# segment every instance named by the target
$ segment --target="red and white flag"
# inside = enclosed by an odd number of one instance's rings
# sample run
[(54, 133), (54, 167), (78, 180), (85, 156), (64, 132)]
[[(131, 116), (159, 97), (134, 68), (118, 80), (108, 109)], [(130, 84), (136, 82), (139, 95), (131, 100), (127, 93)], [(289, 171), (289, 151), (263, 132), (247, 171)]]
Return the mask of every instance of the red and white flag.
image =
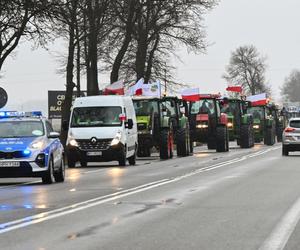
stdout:
[(226, 88), (226, 92), (227, 91), (233, 92), (242, 93), (242, 86), (229, 86)]
[(124, 81), (122, 80), (118, 81), (113, 83), (113, 84), (106, 86), (103, 92), (104, 95), (124, 95)]
[(143, 94), (143, 88), (144, 80), (142, 77), (137, 83), (132, 86), (130, 86), (128, 93), (128, 94), (132, 96), (137, 95), (138, 95), (138, 96)]
[(254, 106), (266, 105), (268, 101), (266, 93), (263, 93), (261, 94), (249, 96), (247, 97), (247, 101), (250, 101), (253, 107)]
[(188, 88), (190, 89), (185, 89), (181, 91), (182, 99), (188, 101), (196, 101), (200, 100), (200, 93), (199, 88)]

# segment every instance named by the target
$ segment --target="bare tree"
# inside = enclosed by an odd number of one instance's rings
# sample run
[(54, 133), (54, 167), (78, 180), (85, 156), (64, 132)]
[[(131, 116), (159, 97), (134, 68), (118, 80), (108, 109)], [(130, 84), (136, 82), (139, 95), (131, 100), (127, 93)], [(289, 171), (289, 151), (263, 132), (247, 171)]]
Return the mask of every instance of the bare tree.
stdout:
[(291, 73), (285, 80), (283, 85), (281, 89), (281, 93), (283, 97), (284, 101), (295, 102), (300, 102), (300, 72), (299, 70), (295, 70), (291, 72)]
[(33, 0), (1, 0), (0, 3), (0, 72), (4, 62), (7, 58), (15, 49), (18, 45), (22, 37), (33, 40), (43, 43), (49, 38), (49, 33), (45, 32), (49, 21), (52, 17), (52, 8), (57, 5), (57, 1), (52, 0), (41, 0), (37, 1)]
[(222, 76), (229, 84), (234, 85), (242, 85), (245, 92), (245, 94), (255, 94), (265, 92), (270, 93), (270, 89), (266, 82), (266, 67), (267, 69), (266, 61), (266, 57), (262, 56), (258, 51), (253, 45), (246, 45), (238, 48), (233, 52), (232, 52), (229, 64), (226, 68), (226, 73)]

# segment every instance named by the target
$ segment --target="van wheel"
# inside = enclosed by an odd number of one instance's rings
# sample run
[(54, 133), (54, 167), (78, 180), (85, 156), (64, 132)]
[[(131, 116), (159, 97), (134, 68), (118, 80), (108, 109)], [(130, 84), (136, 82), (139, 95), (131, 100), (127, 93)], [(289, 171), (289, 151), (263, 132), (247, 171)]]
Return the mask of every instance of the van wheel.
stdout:
[(132, 165), (136, 165), (136, 148), (135, 151), (133, 155), (134, 156), (129, 157), (128, 160), (129, 164)]
[(42, 182), (45, 184), (51, 184), (55, 181), (53, 171), (54, 173), (54, 171), (53, 167), (54, 169), (53, 161), (52, 156), (49, 161), (48, 168), (48, 169), (44, 175), (43, 177), (42, 175)]
[(80, 163), (81, 167), (87, 167), (87, 161), (82, 159), (81, 161), (80, 159)]
[(126, 166), (126, 149), (125, 149), (121, 152), (120, 157), (118, 161), (119, 163), (119, 166), (123, 167)]
[(64, 182), (65, 178), (65, 166), (64, 161), (62, 158), (61, 163), (59, 170), (55, 173), (54, 174), (54, 178), (56, 182)]
[(68, 162), (68, 168), (75, 168), (76, 164), (76, 162), (75, 158), (69, 155), (68, 156), (67, 160)]

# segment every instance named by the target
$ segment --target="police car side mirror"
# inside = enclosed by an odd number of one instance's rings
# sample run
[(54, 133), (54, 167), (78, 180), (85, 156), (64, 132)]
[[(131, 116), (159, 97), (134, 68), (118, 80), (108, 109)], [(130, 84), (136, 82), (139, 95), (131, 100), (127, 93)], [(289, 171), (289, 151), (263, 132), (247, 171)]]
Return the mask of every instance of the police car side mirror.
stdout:
[(132, 119), (128, 119), (128, 120), (125, 124), (125, 128), (132, 129), (133, 127), (133, 120)]
[(48, 138), (55, 139), (60, 137), (60, 133), (56, 132), (50, 132), (48, 136)]

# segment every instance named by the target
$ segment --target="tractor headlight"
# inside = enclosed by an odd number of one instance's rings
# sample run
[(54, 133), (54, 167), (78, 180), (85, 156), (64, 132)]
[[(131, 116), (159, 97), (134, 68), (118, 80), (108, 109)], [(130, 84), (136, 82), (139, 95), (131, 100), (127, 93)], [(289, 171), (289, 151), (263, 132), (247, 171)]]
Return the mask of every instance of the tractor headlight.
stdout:
[(254, 130), (255, 129), (259, 129), (260, 127), (260, 125), (253, 125)]
[(113, 140), (111, 142), (111, 146), (115, 146), (119, 144), (121, 140), (121, 134), (119, 131), (115, 136)]
[(208, 128), (208, 125), (206, 124), (198, 124), (196, 127), (200, 129), (204, 129)]
[(233, 123), (232, 122), (228, 122), (227, 125), (228, 128), (233, 128)]

